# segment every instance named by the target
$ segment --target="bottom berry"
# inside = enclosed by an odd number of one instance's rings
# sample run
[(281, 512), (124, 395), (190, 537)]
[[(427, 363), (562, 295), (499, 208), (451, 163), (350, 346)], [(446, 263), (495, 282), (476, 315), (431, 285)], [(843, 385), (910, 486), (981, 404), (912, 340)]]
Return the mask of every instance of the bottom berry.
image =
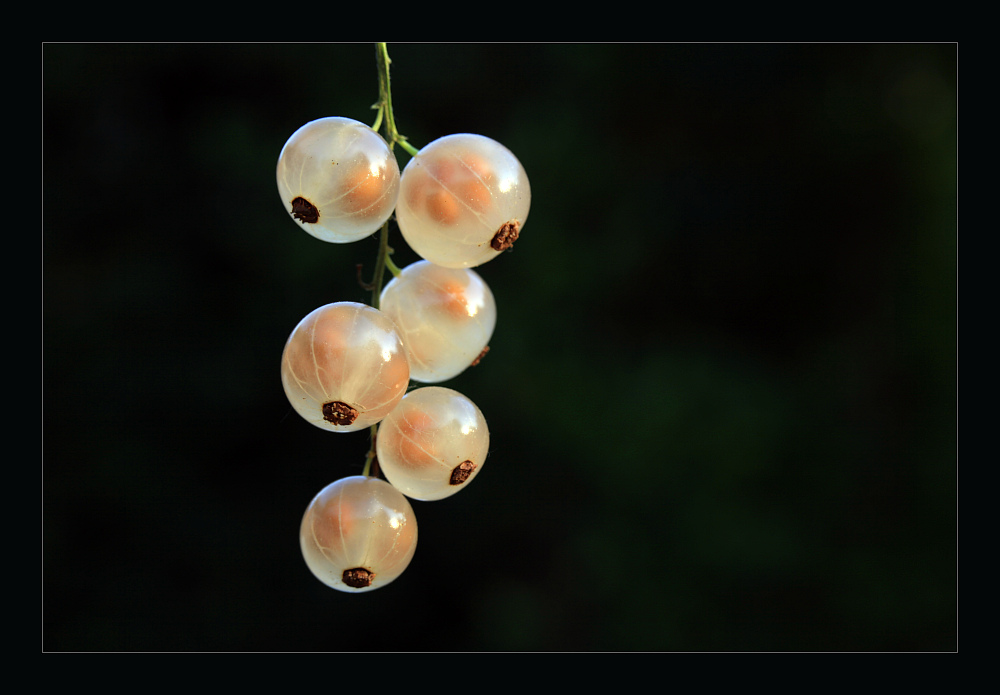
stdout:
[(353, 475), (330, 484), (314, 497), (304, 514), (300, 529), (300, 545), (307, 566), (320, 581), (337, 590), (348, 592), (369, 591), (389, 584), (405, 570), (414, 555), (417, 538), (417, 525), (411, 505), (403, 495), (383, 479)]

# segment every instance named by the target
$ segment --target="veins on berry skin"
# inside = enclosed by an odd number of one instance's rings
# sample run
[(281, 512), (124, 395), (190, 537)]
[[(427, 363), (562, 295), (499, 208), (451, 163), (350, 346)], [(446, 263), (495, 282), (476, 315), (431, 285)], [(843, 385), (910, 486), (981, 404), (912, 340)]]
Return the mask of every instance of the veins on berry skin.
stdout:
[(370, 586), (375, 576), (374, 572), (362, 567), (344, 570), (342, 579), (345, 584), (353, 588), (364, 588)]
[(471, 475), (477, 467), (472, 461), (466, 460), (460, 464), (452, 471), (449, 483), (451, 485), (459, 485), (465, 482)]
[(503, 224), (493, 237), (490, 243), (491, 247), (497, 251), (503, 251), (512, 247), (519, 235), (519, 222), (516, 220), (512, 220)]
[(351, 425), (357, 418), (359, 413), (355, 408), (341, 401), (332, 401), (323, 404), (322, 409), (323, 415), (323, 419), (335, 425)]
[(292, 213), (293, 217), (307, 223), (316, 223), (319, 218), (319, 211), (312, 203), (301, 197), (296, 197), (292, 202)]

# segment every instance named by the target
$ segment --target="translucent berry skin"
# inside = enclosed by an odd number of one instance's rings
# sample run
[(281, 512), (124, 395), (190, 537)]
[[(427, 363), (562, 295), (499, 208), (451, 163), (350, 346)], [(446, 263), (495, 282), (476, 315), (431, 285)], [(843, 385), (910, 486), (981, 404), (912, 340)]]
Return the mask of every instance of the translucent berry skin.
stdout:
[(478, 266), (493, 259), (513, 243), (527, 220), (531, 197), (527, 174), (518, 159), (504, 146), (485, 136), (470, 134), (453, 134), (431, 142), (409, 161), (402, 174), (396, 218), (400, 230), (410, 247), (423, 258), (437, 265), (453, 268), (468, 268)]
[(426, 261), (419, 261), (408, 266), (384, 288), (380, 300), (380, 309), (395, 322), (407, 351), (411, 379), (426, 383), (438, 383), (457, 376), (478, 358), (492, 336), (496, 324), (497, 310), (493, 294), (481, 277), (472, 270), (441, 267)]
[(380, 228), (391, 215), (396, 204), (399, 190), (400, 174), (398, 164), (385, 140), (367, 125), (349, 118), (328, 117), (312, 121), (299, 128), (283, 146), (277, 163), (277, 181), (279, 194), (288, 212), (300, 227), (318, 239), (333, 243), (349, 243), (368, 237)]
[(382, 471), (389, 482), (403, 494), (413, 499), (427, 501), (443, 499), (467, 487), (481, 470), (489, 449), (489, 431), (481, 411), (469, 398), (454, 390), (437, 386), (429, 386), (410, 391), (380, 425), (376, 442), (377, 456)]
[(413, 557), (417, 540), (417, 524), (410, 502), (393, 487), (381, 479), (353, 475), (334, 482), (317, 494), (307, 507), (300, 526), (300, 544), (303, 557), (310, 571), (323, 583), (340, 591), (356, 593), (374, 590), (390, 583), (404, 571)]
[(294, 409), (305, 419), (317, 427), (336, 432), (349, 432), (363, 429), (379, 422), (397, 405), (405, 393), (409, 380), (409, 367), (404, 348), (394, 323), (383, 313), (367, 305), (353, 302), (338, 302), (318, 308), (301, 320), (286, 342), (281, 363), (281, 375), (285, 393)]

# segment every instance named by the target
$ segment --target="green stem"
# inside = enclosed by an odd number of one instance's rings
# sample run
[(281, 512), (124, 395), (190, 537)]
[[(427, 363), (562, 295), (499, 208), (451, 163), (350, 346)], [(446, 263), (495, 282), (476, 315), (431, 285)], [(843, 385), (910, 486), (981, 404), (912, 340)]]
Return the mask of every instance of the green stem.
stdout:
[(384, 125), (384, 136), (391, 150), (397, 143), (413, 157), (419, 151), (409, 143), (406, 137), (400, 134), (396, 127), (392, 105), (390, 82), (390, 68), (391, 60), (388, 54), (386, 43), (376, 43), (376, 50), (379, 84), (379, 100), (376, 106), (378, 112), (373, 129), (378, 130), (379, 126)]
[(391, 273), (392, 273), (394, 277), (399, 277), (402, 271), (399, 267), (395, 265), (391, 258), (391, 248), (385, 258), (386, 266)]
[[(391, 151), (397, 143), (410, 154), (414, 156), (417, 152), (397, 130), (392, 104), (390, 80), (390, 60), (386, 42), (376, 43), (376, 57), (379, 86), (379, 99), (375, 107), (378, 113), (373, 129), (377, 130), (381, 126), (384, 132), (384, 137)], [(387, 221), (381, 229), (378, 255), (372, 283), (372, 306), (378, 310), (380, 303), (380, 297), (385, 269), (389, 268), (394, 275), (398, 275), (399, 270), (389, 259), (390, 250), (388, 243), (389, 228)]]
[(389, 249), (388, 245), (389, 227), (387, 220), (383, 225), (380, 232), (379, 243), (379, 248), (376, 261), (375, 271), (372, 283), (372, 296), (371, 305), (376, 309), (380, 309), (380, 297), (382, 289), (384, 272), (389, 261)]
[[(370, 426), (371, 436), (371, 445), (369, 451), (366, 456), (366, 459), (362, 475), (366, 477), (373, 476), (377, 476), (378, 472), (377, 467), (378, 469), (376, 458), (376, 441), (378, 425), (377, 424)], [(374, 461), (374, 470), (372, 470), (373, 466)]]
[[(399, 133), (396, 127), (392, 105), (389, 68), (391, 61), (389, 57), (386, 43), (376, 43), (376, 52), (379, 86), (379, 99), (375, 107), (378, 111), (372, 128), (377, 132), (381, 127), (384, 132), (384, 137), (391, 151), (397, 143), (413, 157), (419, 151), (408, 143), (406, 138)], [(401, 271), (390, 259), (391, 250), (388, 243), (389, 235), (389, 225), (387, 220), (381, 228), (379, 239), (379, 248), (371, 288), (372, 296), (371, 305), (376, 309), (380, 309), (380, 298), (385, 270), (388, 268), (396, 277)], [(371, 425), (371, 445), (367, 454), (363, 474), (377, 476), (378, 470), (376, 455), (376, 441), (378, 425)]]

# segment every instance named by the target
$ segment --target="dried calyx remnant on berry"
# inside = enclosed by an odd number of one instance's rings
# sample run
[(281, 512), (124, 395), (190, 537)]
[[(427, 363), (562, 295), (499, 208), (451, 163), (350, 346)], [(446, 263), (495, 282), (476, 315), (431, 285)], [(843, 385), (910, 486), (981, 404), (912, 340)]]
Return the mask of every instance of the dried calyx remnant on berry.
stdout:
[(301, 197), (297, 197), (292, 200), (291, 207), (292, 216), (299, 221), (312, 224), (318, 222), (319, 218), (319, 211), (312, 203)]
[(327, 403), (323, 404), (322, 409), (324, 420), (333, 424), (342, 426), (351, 424), (358, 418), (358, 411), (349, 405), (340, 401), (332, 401)]
[(469, 366), (477, 366), (486, 356), (490, 349), (489, 346), (485, 346), (480, 353), (472, 362)]
[(343, 572), (343, 580), (344, 584), (352, 588), (358, 589), (367, 587), (371, 585), (375, 577), (375, 573), (368, 569), (359, 567), (359, 568), (348, 569)]
[(519, 236), (520, 223), (516, 220), (512, 220), (504, 223), (491, 240), (490, 245), (495, 251), (504, 251), (510, 249)]
[(467, 460), (457, 466), (452, 472), (449, 481), (449, 485), (460, 485), (466, 482), (478, 466), (472, 462)]

